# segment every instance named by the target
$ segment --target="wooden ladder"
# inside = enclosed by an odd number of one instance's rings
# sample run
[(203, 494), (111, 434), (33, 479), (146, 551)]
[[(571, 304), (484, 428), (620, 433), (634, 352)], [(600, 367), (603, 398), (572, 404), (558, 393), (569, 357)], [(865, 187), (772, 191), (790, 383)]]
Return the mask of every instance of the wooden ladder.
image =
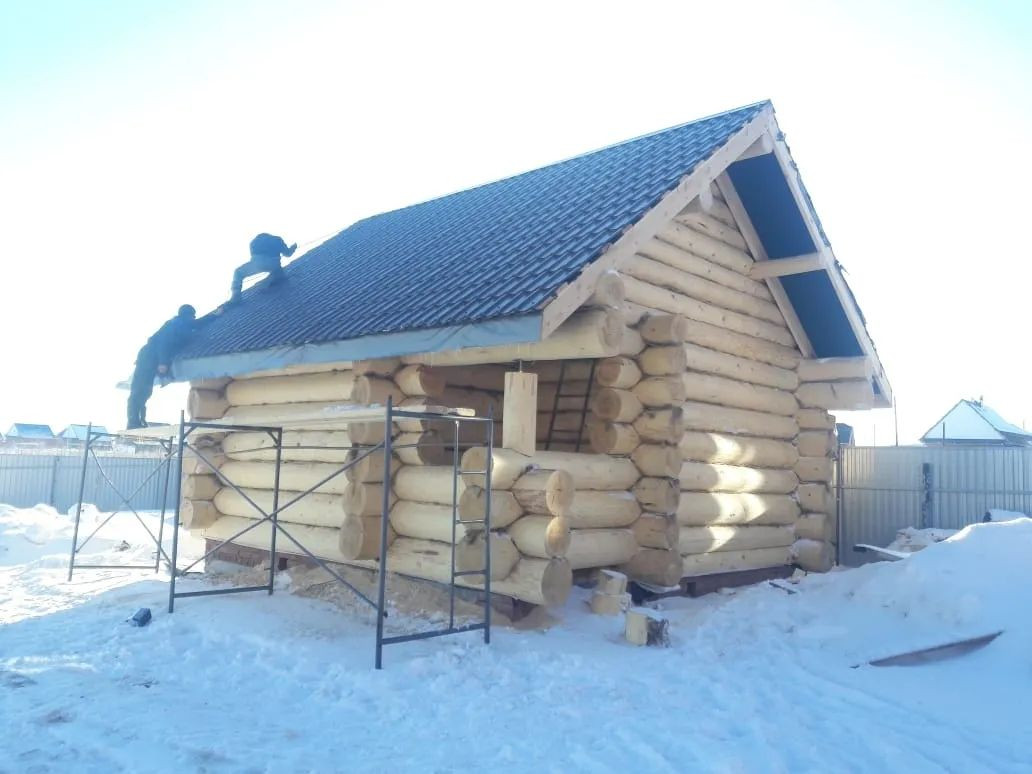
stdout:
[[(560, 360), (560, 366), (559, 377), (550, 417), (548, 430), (544, 444), (544, 450), (550, 450), (554, 442), (565, 440), (561, 437), (556, 439), (556, 434), (565, 435), (573, 433), (574, 451), (580, 452), (590, 402), (597, 360), (591, 359), (587, 382), (587, 387), (583, 394), (576, 392), (568, 392), (564, 391), (568, 363), (576, 361)], [(578, 427), (572, 430), (559, 430), (555, 426), (561, 398), (575, 398), (582, 399), (580, 410), (580, 421)]]

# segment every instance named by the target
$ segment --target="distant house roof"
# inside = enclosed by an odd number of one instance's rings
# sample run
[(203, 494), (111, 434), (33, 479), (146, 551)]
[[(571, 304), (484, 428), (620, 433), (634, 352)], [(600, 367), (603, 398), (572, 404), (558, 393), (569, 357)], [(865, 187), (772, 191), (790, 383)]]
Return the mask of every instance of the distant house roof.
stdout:
[(851, 425), (843, 423), (836, 423), (836, 429), (837, 441), (839, 445), (845, 445), (850, 446), (854, 445), (855, 437), (854, 429)]
[(14, 423), (6, 433), (7, 437), (15, 438), (38, 439), (51, 439), (55, 437), (49, 425), (40, 424)]
[[(87, 433), (88, 425), (78, 424), (71, 424), (64, 429), (58, 436), (63, 439), (85, 441)], [(108, 432), (104, 426), (93, 425), (92, 429), (95, 434), (105, 434)]]
[(1032, 445), (1032, 434), (1006, 421), (996, 412), (979, 401), (969, 400), (961, 400), (922, 436), (921, 441), (926, 444), (943, 443), (979, 443), (1025, 445)]
[[(824, 232), (776, 126), (771, 102), (761, 102), (653, 133), (502, 180), (359, 221), (285, 267), (287, 282), (250, 287), (240, 302), (209, 321), (180, 354), (174, 369), (177, 379), (213, 377), (303, 362), (329, 362), (540, 340), (550, 332), (549, 305), (568, 317), (578, 304), (557, 303), (587, 268), (605, 255), (627, 233), (650, 220), (645, 217), (691, 180), (694, 196), (726, 171), (752, 221), (767, 260), (828, 254), (830, 266), (780, 279), (800, 322), (804, 354), (814, 357), (876, 356), (856, 304), (830, 252)], [(744, 154), (759, 137), (778, 139), (762, 153)], [(891, 390), (879, 366), (874, 388), (887, 400)]]

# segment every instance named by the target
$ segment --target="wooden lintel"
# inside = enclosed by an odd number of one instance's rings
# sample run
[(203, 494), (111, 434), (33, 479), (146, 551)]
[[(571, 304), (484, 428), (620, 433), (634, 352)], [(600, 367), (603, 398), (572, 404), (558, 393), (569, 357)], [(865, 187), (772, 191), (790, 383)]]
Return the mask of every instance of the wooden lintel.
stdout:
[(749, 273), (751, 278), (761, 280), (775, 277), (779, 277), (828, 269), (829, 261), (826, 254), (822, 252), (817, 252), (809, 254), (772, 260), (759, 261), (752, 266)]
[(507, 372), (504, 379), (504, 395), (502, 421), (503, 431), (502, 446), (527, 455), (534, 455), (536, 448), (537, 399), (538, 379), (537, 373), (517, 372)]

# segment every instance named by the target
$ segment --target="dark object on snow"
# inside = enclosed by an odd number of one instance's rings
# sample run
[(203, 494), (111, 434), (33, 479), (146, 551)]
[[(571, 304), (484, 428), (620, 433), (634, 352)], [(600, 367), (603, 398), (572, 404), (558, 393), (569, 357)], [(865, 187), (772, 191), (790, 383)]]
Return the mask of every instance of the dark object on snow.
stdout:
[(152, 618), (151, 612), (149, 608), (144, 607), (139, 609), (128, 621), (134, 626), (141, 627), (148, 625)]
[(288, 247), (284, 240), (279, 236), (263, 233), (256, 236), (250, 243), (250, 252), (251, 258), (249, 262), (238, 267), (234, 272), (232, 284), (232, 291), (231, 302), (239, 300), (243, 281), (248, 277), (258, 273), (269, 272), (269, 282), (275, 283), (283, 279), (284, 273), (281, 264), (281, 257), (291, 257), (297, 249), (296, 243)]
[[(913, 666), (940, 661), (964, 655), (984, 647), (993, 641), (1004, 632), (1002, 630), (993, 633), (908, 652), (867, 662), (872, 666)], [(856, 668), (862, 665), (856, 665), (852, 668)]]
[(195, 308), (187, 304), (180, 307), (176, 316), (163, 324), (159, 330), (152, 335), (138, 353), (135, 369), (131, 382), (127, 409), (128, 413), (127, 429), (134, 429), (146, 427), (146, 404), (152, 393), (156, 376), (167, 373), (173, 358), (193, 333), (197, 326)]

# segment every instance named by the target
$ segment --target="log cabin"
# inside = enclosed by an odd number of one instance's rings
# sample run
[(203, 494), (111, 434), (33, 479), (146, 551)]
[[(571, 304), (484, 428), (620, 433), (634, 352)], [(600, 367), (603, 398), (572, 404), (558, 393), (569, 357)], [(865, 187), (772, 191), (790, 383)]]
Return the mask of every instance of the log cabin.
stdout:
[[(467, 549), (491, 547), (493, 591), (536, 605), (561, 605), (576, 573), (601, 568), (618, 569), (640, 583), (667, 588), (693, 578), (797, 565), (818, 572), (832, 567), (836, 529), (832, 487), (836, 411), (891, 406), (891, 388), (857, 305), (767, 101), (677, 126), (503, 180), (359, 221), (291, 263), (278, 286), (257, 285), (203, 329), (173, 365), (176, 379), (191, 382), (190, 413), (194, 418), (275, 425), (307, 412), (346, 403), (452, 406), (496, 417), (491, 536), (459, 528), (459, 566)], [(355, 469), (281, 515), (298, 526), (310, 550), (325, 560), (369, 566), (379, 550), (383, 487), (390, 487), (390, 569), (418, 578), (446, 581), (451, 548), (452, 448), (430, 428), (415, 421), (392, 428), (399, 442), (397, 474), (385, 482), (382, 463)], [(281, 490), (300, 491), (319, 481), (359, 445), (377, 442), (384, 428), (323, 424), (285, 432)], [(188, 468), (184, 470), (184, 524), (212, 541), (232, 536), (255, 515), (239, 494)], [(259, 503), (271, 504), (273, 452), (262, 435), (239, 432), (224, 436), (217, 454), (223, 471)], [(470, 472), (458, 483), (458, 509), (464, 519), (483, 517), (483, 477)], [(478, 440), (459, 437), (464, 471), (483, 470), (488, 451)], [(268, 547), (268, 531), (255, 530), (240, 540), (253, 548)]]

